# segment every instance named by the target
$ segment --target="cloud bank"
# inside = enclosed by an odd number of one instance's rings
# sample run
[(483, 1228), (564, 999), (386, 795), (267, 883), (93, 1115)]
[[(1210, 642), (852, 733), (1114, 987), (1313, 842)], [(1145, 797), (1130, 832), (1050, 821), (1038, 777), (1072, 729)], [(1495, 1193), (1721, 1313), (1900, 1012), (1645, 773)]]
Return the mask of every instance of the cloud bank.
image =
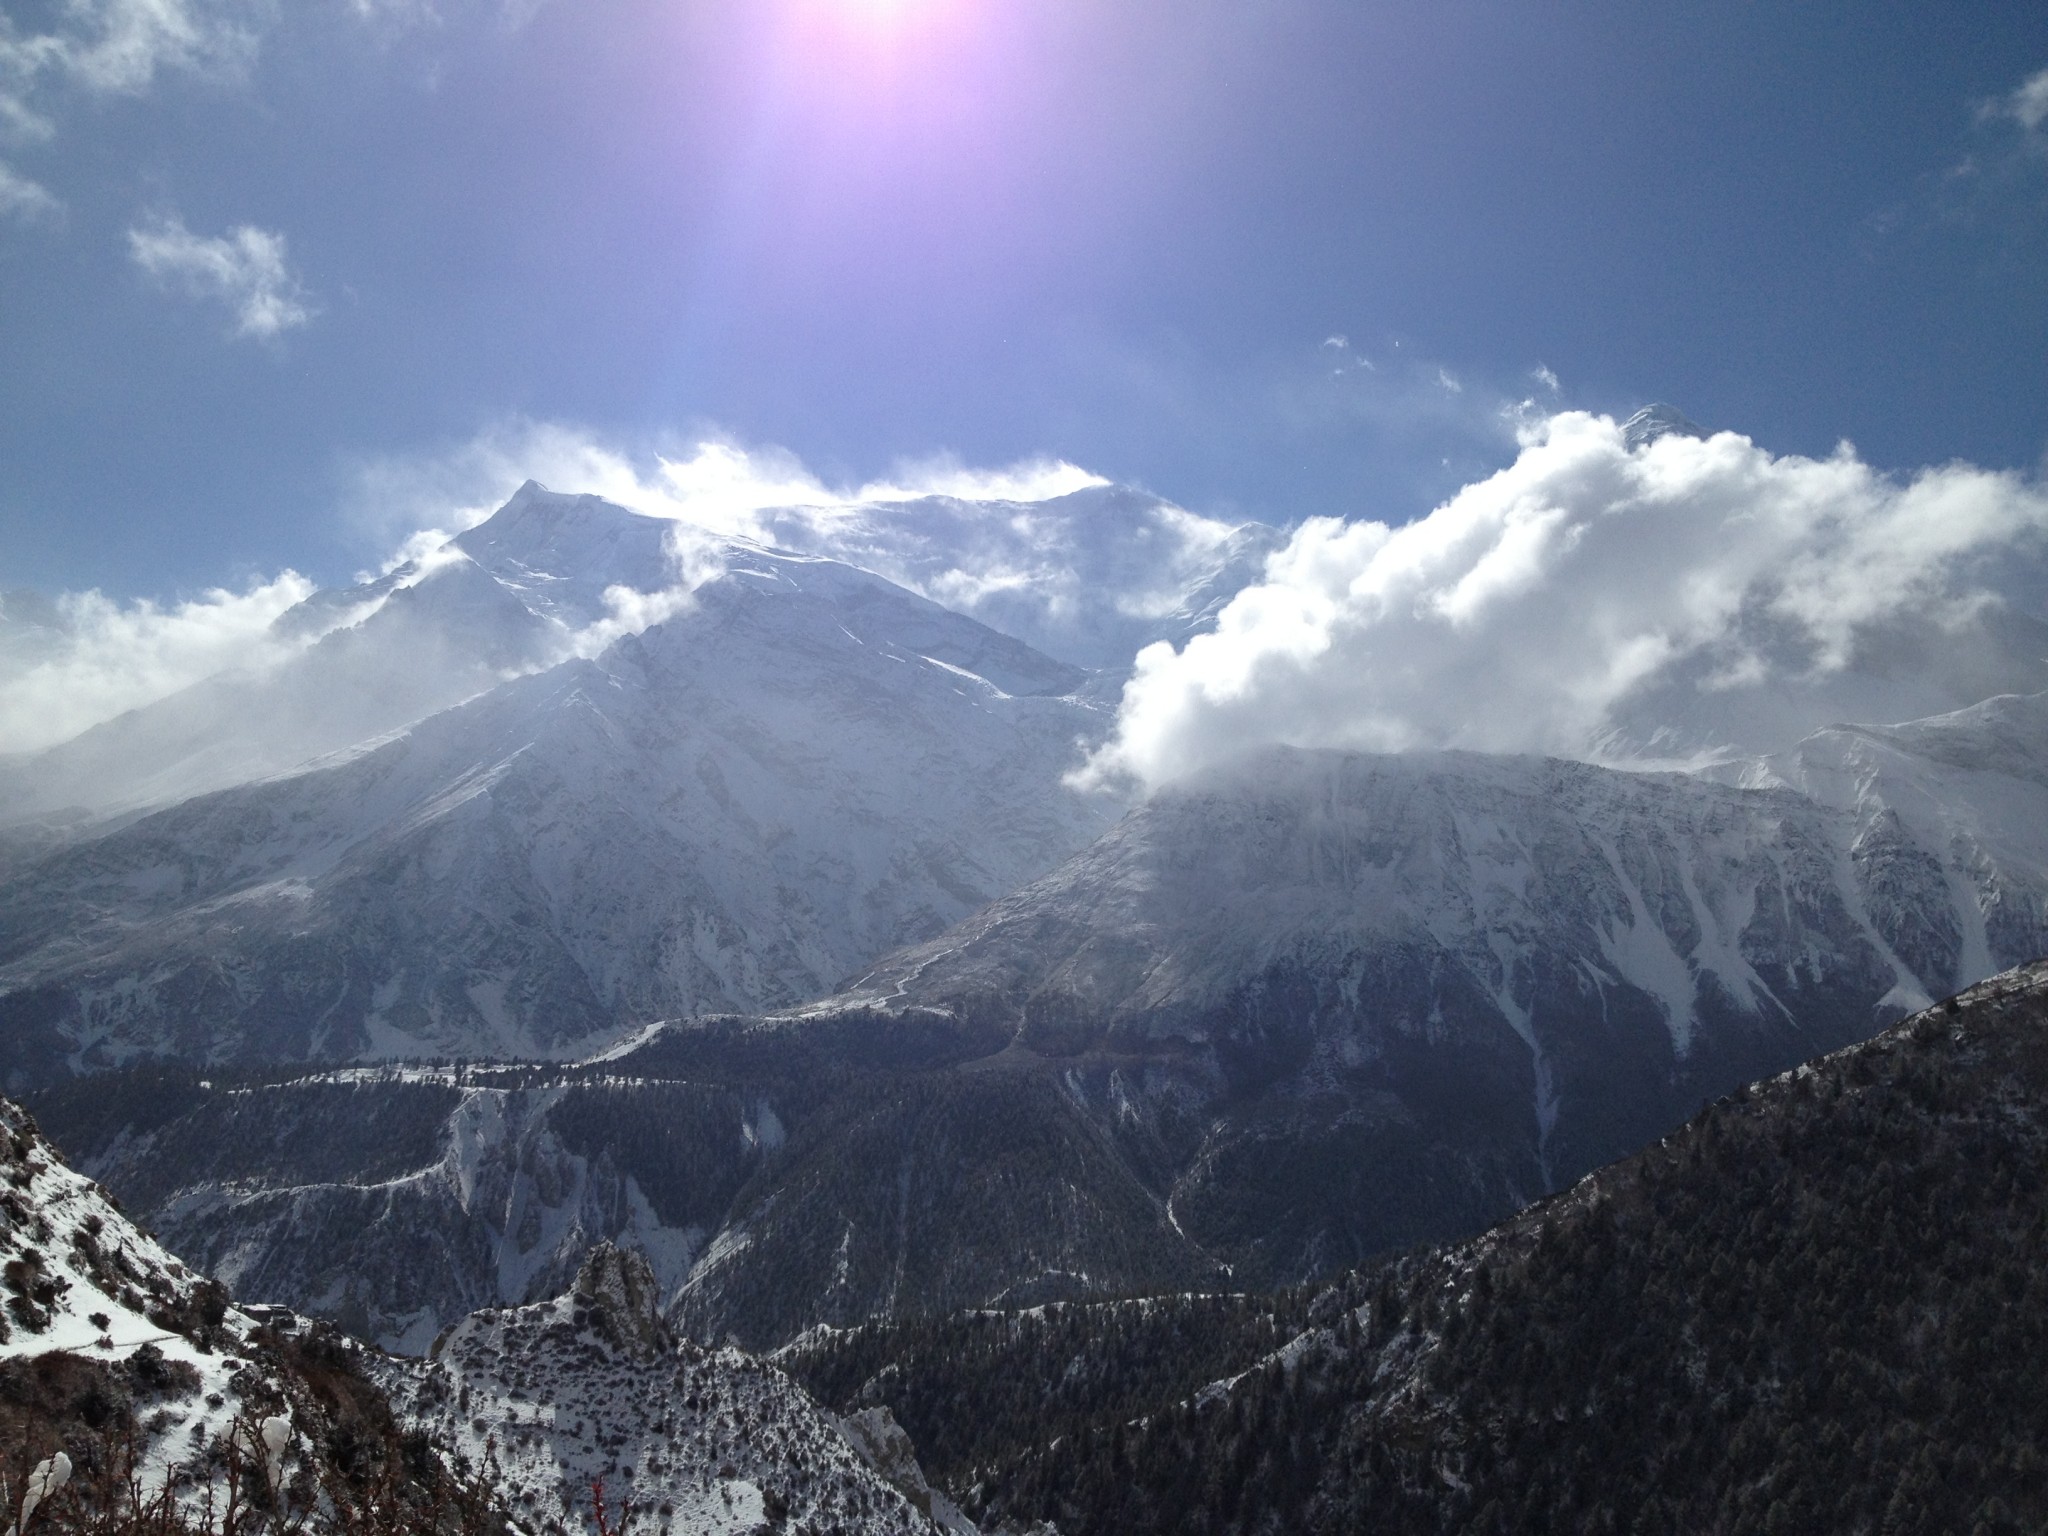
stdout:
[(1124, 695), (1117, 731), (1083, 776), (1160, 784), (1267, 743), (1389, 751), (1441, 747), (1548, 753), (1613, 761), (1769, 749), (1831, 719), (1872, 718), (1859, 709), (1953, 707), (1985, 682), (2048, 687), (2048, 633), (2008, 613), (1994, 587), (2042, 564), (2048, 494), (2020, 477), (1955, 465), (1896, 481), (1866, 466), (1846, 444), (1829, 460), (1773, 456), (1740, 435), (1665, 436), (1632, 452), (1612, 419), (1568, 411), (1530, 425), (1517, 460), (1407, 526), (1323, 518), (1305, 522), (1269, 561), (1264, 578), (1223, 607), (1213, 632), (1143, 651)]
[(247, 225), (238, 226), (219, 238), (194, 235), (176, 216), (167, 216), (128, 231), (129, 254), (136, 265), (160, 284), (196, 298), (223, 302), (234, 316), (233, 336), (266, 341), (308, 322), (314, 314), (301, 283), (288, 267), (285, 236)]
[(41, 601), (13, 594), (0, 601), (0, 739), (10, 751), (27, 752), (56, 744), (125, 711), (158, 700), (226, 669), (264, 665), (287, 657), (298, 646), (271, 636), (272, 621), (313, 592), (313, 584), (293, 571), (237, 592), (217, 588), (190, 600), (166, 606), (147, 601), (120, 603), (94, 590)]
[[(932, 493), (1020, 497), (1002, 516), (1023, 511), (1026, 502), (1104, 483), (1071, 465), (1044, 462), (982, 472), (943, 459), (907, 467), (873, 484), (834, 490), (787, 453), (712, 440), (638, 459), (588, 433), (562, 425), (525, 423), (490, 432), (450, 453), (364, 465), (353, 497), (357, 519), (372, 518), (393, 552), (362, 580), (399, 573), (410, 583), (464, 557), (449, 538), (488, 517), (528, 477), (568, 491), (591, 493), (676, 523), (671, 586), (646, 592), (618, 585), (603, 593), (604, 610), (586, 625), (565, 631), (561, 656), (595, 654), (613, 641), (683, 612), (692, 589), (717, 571), (705, 550), (719, 538), (770, 538), (769, 510), (793, 499), (813, 504), (801, 517), (838, 516), (842, 531), (889, 497), (901, 506)], [(288, 571), (238, 592), (219, 588), (184, 602), (118, 601), (93, 590), (50, 598), (26, 592), (0, 595), (0, 753), (37, 751), (222, 672), (267, 669), (304, 649), (335, 625), (353, 625), (376, 607), (309, 610), (280, 633), (272, 622), (316, 590), (308, 579)]]

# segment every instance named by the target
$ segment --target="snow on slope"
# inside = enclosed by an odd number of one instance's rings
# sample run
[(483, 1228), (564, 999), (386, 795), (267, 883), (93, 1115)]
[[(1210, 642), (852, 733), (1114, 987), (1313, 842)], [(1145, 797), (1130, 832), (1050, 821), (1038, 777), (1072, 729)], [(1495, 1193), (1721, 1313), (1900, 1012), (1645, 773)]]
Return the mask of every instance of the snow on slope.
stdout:
[(31, 1359), (62, 1351), (123, 1372), (142, 1413), (133, 1469), (143, 1498), (152, 1497), (177, 1468), (188, 1503), (206, 1497), (209, 1453), (223, 1446), (253, 1402), (275, 1406), (289, 1395), (267, 1350), (253, 1338), (258, 1321), (227, 1302), (227, 1292), (174, 1257), (127, 1219), (101, 1186), (66, 1166), (23, 1109), (0, 1099), (0, 1256), (4, 1256), (5, 1307), (0, 1316), (0, 1359)]
[[(1951, 713), (1894, 726), (1836, 726), (1815, 734), (1789, 753), (1720, 770), (1723, 776), (1749, 785), (1784, 785), (1853, 817), (1858, 828), (1850, 855), (1864, 875), (1868, 898), (1928, 997), (1946, 995), (2048, 949), (2038, 894), (2048, 883), (2048, 694), (1999, 696)], [(1902, 995), (1909, 1007), (1926, 1004)]]
[[(707, 576), (761, 547), (626, 510), (594, 496), (551, 492), (529, 480), (492, 518), (357, 585), (319, 591), (276, 621), (272, 662), (217, 675), (33, 756), (0, 761), (0, 827), (128, 814), (293, 769), (321, 755), (356, 748), (506, 681), (595, 651), (677, 605)], [(1257, 523), (1232, 527), (1123, 487), (1100, 486), (1039, 504), (935, 497), (914, 502), (779, 510), (759, 520), (786, 549), (877, 573), (1066, 661), (1119, 671), (1152, 639), (1184, 640), (1257, 573), (1280, 534)], [(0, 664), (28, 663), (56, 642), (35, 593), (0, 599)]]
[[(92, 1166), (121, 1183), (167, 1235), (236, 1290), (294, 1300), (391, 1350), (416, 1354), (467, 1312), (554, 1295), (567, 1286), (592, 1243), (613, 1239), (647, 1256), (664, 1305), (681, 1290), (733, 1190), (759, 1169), (781, 1133), (772, 1102), (688, 1087), (646, 1090), (659, 1098), (639, 1122), (670, 1121), (671, 1147), (700, 1153), (694, 1205), (666, 1220), (607, 1150), (565, 1137), (564, 1128), (591, 1118), (575, 1100), (590, 1089), (548, 1073), (524, 1088), (460, 1085), (453, 1070), (406, 1069), (395, 1075), (380, 1070), (357, 1077), (346, 1071), (255, 1090), (211, 1090), (223, 1104), (203, 1151), (164, 1131), (127, 1138)], [(371, 1134), (386, 1155), (374, 1163), (357, 1151), (366, 1104), (383, 1111)], [(322, 1166), (307, 1166), (272, 1151), (282, 1142), (312, 1154)]]
[(641, 1256), (605, 1244), (591, 1251), (571, 1291), (549, 1302), (473, 1315), (436, 1343), (431, 1360), (383, 1362), (378, 1372), (402, 1414), (467, 1455), (534, 1528), (584, 1530), (600, 1489), (613, 1519), (630, 1502), (636, 1529), (685, 1536), (741, 1536), (769, 1527), (860, 1536), (953, 1530), (972, 1536), (973, 1526), (942, 1504), (943, 1528), (903, 1490), (879, 1474), (824, 1411), (776, 1368), (733, 1349), (711, 1350), (671, 1339), (656, 1313), (653, 1278)]
[(672, 617), (603, 651), (512, 682), (339, 762), (190, 801), (16, 865), (0, 888), (0, 1016), (16, 1021), (16, 1078), (165, 1052), (196, 1058), (558, 1054), (595, 1049), (653, 1017), (773, 1007), (822, 994), (876, 954), (935, 933), (1085, 844), (1120, 808), (1060, 783), (1103, 712), (1071, 694), (1085, 674), (867, 574), (834, 563), (733, 547), (727, 568)]
[(892, 958), (831, 1004), (1010, 1009), (1022, 1043), (1044, 1051), (1178, 1049), (1241, 1057), (1247, 1031), (1273, 1030), (1260, 996), (1291, 996), (1285, 1021), (1327, 1071), (1383, 1061), (1469, 1034), (1462, 1052), (1511, 1033), (1527, 1053), (1529, 1120), (1537, 1145), (1570, 1163), (1609, 1146), (1668, 1098), (1867, 1034), (1900, 1013), (2040, 951), (2048, 902), (2048, 787), (2038, 766), (2048, 699), (2002, 701), (1909, 727), (1823, 733), (1740, 789), (1689, 775), (1623, 773), (1553, 760), (1445, 753), (1390, 757), (1278, 750), (1163, 791), (1080, 856), (929, 944)]

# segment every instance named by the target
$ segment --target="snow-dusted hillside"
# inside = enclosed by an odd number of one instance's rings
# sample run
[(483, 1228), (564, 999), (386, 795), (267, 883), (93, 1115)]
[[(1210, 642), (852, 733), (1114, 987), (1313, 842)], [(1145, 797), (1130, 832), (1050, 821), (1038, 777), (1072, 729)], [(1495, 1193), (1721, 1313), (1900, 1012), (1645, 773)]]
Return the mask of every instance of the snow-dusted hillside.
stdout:
[[(350, 1072), (249, 1089), (202, 1088), (185, 1119), (127, 1136), (92, 1163), (117, 1180), (170, 1238), (240, 1293), (296, 1299), (389, 1348), (416, 1354), (467, 1312), (556, 1295), (566, 1288), (591, 1244), (612, 1239), (650, 1257), (664, 1305), (678, 1293), (738, 1188), (761, 1167), (786, 1134), (773, 1103), (763, 1096), (694, 1085), (648, 1084), (545, 1072), (524, 1087), (458, 1082), (451, 1069)], [(646, 1189), (668, 1194), (629, 1149), (652, 1139), (687, 1172), (683, 1197), (653, 1205)]]
[(1720, 770), (1721, 775), (1748, 785), (1784, 785), (1853, 817), (1857, 829), (1850, 853), (1873, 914), (1886, 928), (1902, 958), (1935, 996), (1970, 985), (2017, 961), (2048, 953), (2048, 932), (2043, 932), (2040, 875), (2048, 869), (2048, 694), (1999, 696), (1948, 714), (1892, 726), (1839, 726), (1817, 733), (1787, 754)]
[(540, 1530), (586, 1530), (601, 1496), (615, 1530), (631, 1510), (631, 1529), (691, 1536), (741, 1536), (765, 1529), (844, 1533), (851, 1536), (974, 1530), (942, 1496), (934, 1499), (914, 1467), (889, 1467), (909, 1489), (883, 1477), (833, 1419), (776, 1368), (734, 1349), (711, 1350), (673, 1340), (657, 1314), (653, 1277), (640, 1255), (603, 1245), (591, 1251), (569, 1291), (549, 1302), (471, 1316), (437, 1342), (430, 1361), (386, 1360), (377, 1372), (406, 1418), (463, 1453), (510, 1502), (516, 1517)]
[(830, 1006), (938, 1007), (961, 1017), (1009, 1020), (1018, 1046), (1051, 1057), (1174, 1061), (1209, 1075), (1224, 1103), (1257, 1093), (1283, 1118), (1224, 1112), (1175, 1190), (1179, 1219), (1199, 1238), (1206, 1204), (1241, 1210), (1231, 1179), (1256, 1173), (1262, 1144), (1295, 1158), (1386, 1096), (1438, 1125), (1464, 1120), (1527, 1150), (1506, 1175), (1527, 1196), (1649, 1141), (1711, 1093), (1868, 1034), (1905, 1012), (2048, 948), (2048, 787), (2041, 768), (2048, 695), (1894, 728), (1824, 732), (1738, 789), (1683, 774), (1627, 774), (1551, 760), (1428, 754), (1387, 757), (1280, 751), (1159, 794), (1076, 859), (929, 944), (892, 958)]
[(250, 1317), (228, 1306), (226, 1291), (191, 1270), (129, 1221), (98, 1184), (66, 1166), (20, 1107), (0, 1099), (0, 1255), (4, 1255), (5, 1312), (0, 1312), (0, 1361), (68, 1352), (133, 1375), (157, 1425), (137, 1459), (146, 1483), (160, 1487), (169, 1466), (226, 1439), (240, 1405), (236, 1375), (249, 1366)]
[[(1103, 714), (1075, 694), (1086, 674), (843, 564), (733, 546), (720, 570), (665, 619), (584, 657), (514, 680), (340, 760), (189, 801), (17, 862), (0, 888), (0, 1014), (12, 1031), (7, 1067), (16, 1082), (157, 1053), (196, 1059), (550, 1054), (596, 1048), (652, 1019), (717, 1010), (760, 1010), (823, 994), (873, 956), (941, 930), (1085, 844), (1119, 808), (1060, 783)], [(591, 522), (644, 538), (643, 519), (596, 502), (528, 493), (464, 538), (527, 604), (568, 627), (595, 583), (532, 576), (530, 565), (601, 541)]]
[(435, 1443), (403, 1444), (386, 1402), (361, 1372), (362, 1348), (272, 1306), (236, 1307), (220, 1284), (190, 1269), (129, 1220), (101, 1186), (67, 1167), (24, 1110), (0, 1099), (0, 1257), (4, 1257), (4, 1311), (0, 1311), (0, 1460), (8, 1508), (22, 1517), (43, 1505), (30, 1529), (235, 1531), (272, 1526), (313, 1531), (427, 1531), (466, 1536), (503, 1528), (490, 1518), (491, 1494), (457, 1472)]

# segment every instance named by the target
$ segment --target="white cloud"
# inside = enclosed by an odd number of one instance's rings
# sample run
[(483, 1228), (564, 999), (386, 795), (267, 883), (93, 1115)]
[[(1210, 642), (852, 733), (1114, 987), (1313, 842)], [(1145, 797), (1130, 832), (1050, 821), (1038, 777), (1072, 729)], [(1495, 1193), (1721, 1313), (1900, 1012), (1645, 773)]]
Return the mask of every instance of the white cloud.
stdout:
[(0, 162), (0, 219), (12, 218), (25, 222), (34, 222), (56, 218), (62, 213), (62, 205), (57, 198), (41, 185), (17, 172), (4, 162)]
[(593, 658), (624, 636), (640, 633), (691, 608), (696, 586), (718, 572), (714, 567), (695, 566), (686, 550), (677, 550), (679, 560), (685, 567), (683, 578), (674, 586), (648, 593), (623, 585), (608, 586), (603, 595), (607, 610), (604, 617), (571, 635), (566, 654)]
[(258, 34), (275, 9), (263, 0), (66, 0), (55, 30), (23, 36), (9, 20), (0, 16), (0, 125), (18, 137), (47, 137), (54, 129), (42, 96), (53, 86), (68, 86), (96, 94), (138, 95), (148, 90), (160, 73), (174, 71), (231, 75), (245, 68), (255, 54)]
[(1561, 383), (1556, 373), (1546, 365), (1538, 364), (1531, 372), (1531, 377), (1553, 394), (1558, 393), (1561, 388)]
[(2037, 570), (2048, 528), (2048, 494), (2018, 477), (1954, 465), (1897, 482), (1865, 466), (1847, 445), (1827, 460), (1773, 456), (1732, 432), (1703, 441), (1673, 434), (1631, 454), (1612, 419), (1569, 411), (1532, 424), (1516, 462), (1408, 525), (1315, 518), (1270, 558), (1265, 577), (1226, 605), (1213, 632), (1143, 652), (1124, 696), (1117, 733), (1091, 764), (1090, 775), (1161, 783), (1265, 743), (1389, 750), (1447, 746), (1613, 759), (1776, 745), (1828, 720), (1951, 707), (2018, 681), (2048, 688), (2038, 641), (2024, 636), (2011, 656), (1987, 658), (1978, 624), (1996, 604), (1985, 588), (1992, 568)]
[(2004, 113), (2030, 134), (2040, 132), (2048, 122), (2048, 69), (2043, 69), (2028, 79), (2008, 96), (2003, 103)]
[(165, 607), (146, 600), (123, 604), (94, 591), (65, 595), (27, 619), (0, 607), (0, 643), (10, 664), (0, 671), (0, 737), (12, 751), (29, 751), (52, 745), (125, 711), (153, 702), (218, 672), (234, 667), (260, 667), (284, 658), (301, 642), (280, 642), (268, 632), (277, 616), (312, 593), (312, 584), (292, 571), (237, 592), (216, 588), (194, 599)]
[(308, 322), (314, 314), (300, 282), (288, 267), (285, 236), (248, 225), (237, 226), (221, 237), (196, 236), (173, 215), (127, 231), (131, 259), (157, 282), (199, 298), (223, 301), (235, 315), (235, 336), (268, 340)]

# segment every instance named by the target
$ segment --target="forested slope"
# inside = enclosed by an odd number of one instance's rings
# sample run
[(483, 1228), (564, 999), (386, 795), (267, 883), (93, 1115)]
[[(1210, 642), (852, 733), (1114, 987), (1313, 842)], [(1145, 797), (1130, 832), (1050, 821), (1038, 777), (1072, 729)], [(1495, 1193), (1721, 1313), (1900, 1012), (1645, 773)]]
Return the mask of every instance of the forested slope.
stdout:
[[(830, 1397), (888, 1404), (982, 1518), (1055, 1519), (1063, 1532), (1464, 1531), (2019, 1533), (2048, 1523), (2048, 1386), (2039, 1369), (2048, 1332), (2048, 963), (1997, 977), (1875, 1039), (1717, 1102), (1672, 1136), (1469, 1243), (1421, 1252), (1265, 1303), (1195, 1299), (1072, 1312), (1090, 1325), (960, 1319), (808, 1340), (785, 1362)], [(1198, 1390), (1188, 1370), (1143, 1368), (1148, 1336), (1180, 1335), (1175, 1348), (1215, 1382)], [(1050, 1392), (1055, 1412), (1035, 1418), (1022, 1379)], [(1093, 1370), (1123, 1354), (1138, 1370)]]

